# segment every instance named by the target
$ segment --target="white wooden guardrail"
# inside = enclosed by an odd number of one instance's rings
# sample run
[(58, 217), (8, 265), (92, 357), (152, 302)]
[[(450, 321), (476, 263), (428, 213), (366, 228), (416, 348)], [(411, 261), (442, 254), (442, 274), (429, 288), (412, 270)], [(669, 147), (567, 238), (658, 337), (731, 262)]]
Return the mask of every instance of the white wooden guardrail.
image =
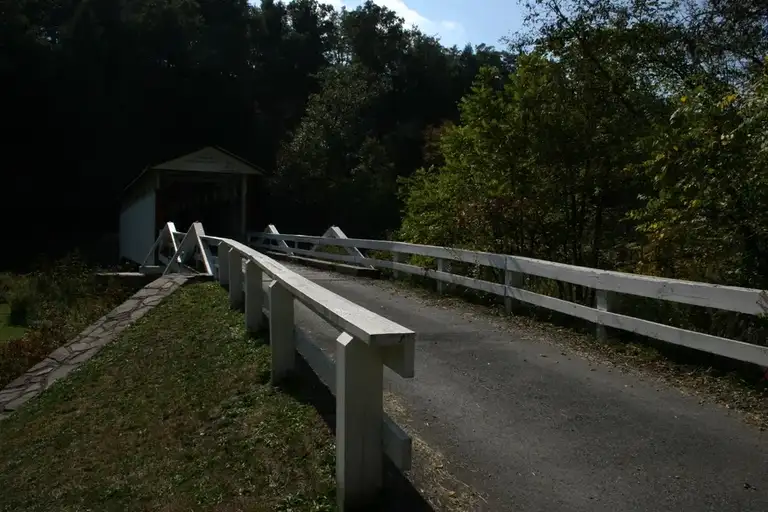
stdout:
[[(701, 333), (611, 312), (611, 297), (614, 292), (754, 315), (766, 314), (766, 293), (761, 290), (655, 277), (582, 267), (517, 256), (391, 241), (279, 234), (272, 224), (270, 233), (254, 233), (249, 236), (255, 247), (266, 251), (287, 252), (297, 255), (393, 270), (396, 277), (401, 273), (423, 276), (438, 280), (438, 291), (443, 291), (443, 283), (459, 285), (504, 297), (507, 311), (511, 310), (513, 299), (593, 322), (597, 327), (597, 336), (604, 339), (606, 327), (616, 328), (670, 343), (768, 367), (768, 347)], [(594, 308), (522, 289), (523, 277), (528, 274), (596, 289), (596, 303)], [(481, 265), (504, 271), (504, 284), (452, 274), (449, 266), (452, 261)], [(299, 244), (314, 246), (326, 245), (387, 252), (392, 253), (392, 261), (352, 254), (336, 254), (299, 248)], [(405, 263), (409, 254), (436, 258), (437, 271)]]
[[(186, 234), (177, 232), (173, 224), (167, 223), (141, 267), (146, 272), (170, 272), (190, 270), (185, 264), (191, 257), (202, 265), (204, 274), (216, 275), (220, 283), (228, 288), (232, 307), (244, 307), (246, 328), (250, 333), (260, 330), (265, 317), (268, 322), (272, 358), (271, 379), (275, 384), (293, 369), (296, 351), (301, 355), (336, 396), (336, 417), (337, 493), (341, 510), (359, 507), (375, 497), (382, 485), (382, 455), (386, 454), (399, 469), (408, 470), (411, 464), (411, 438), (383, 412), (383, 366), (388, 367), (403, 377), (413, 377), (415, 341), (414, 332), (339, 296), (287, 268), (270, 257), (234, 240), (206, 235), (201, 224), (195, 222)], [(295, 338), (294, 301), (298, 301), (342, 333), (337, 337), (335, 362), (313, 343)], [(174, 251), (165, 268), (155, 265), (158, 251), (164, 247)], [(264, 282), (269, 282), (265, 298)], [(215, 246), (217, 255), (211, 255)]]

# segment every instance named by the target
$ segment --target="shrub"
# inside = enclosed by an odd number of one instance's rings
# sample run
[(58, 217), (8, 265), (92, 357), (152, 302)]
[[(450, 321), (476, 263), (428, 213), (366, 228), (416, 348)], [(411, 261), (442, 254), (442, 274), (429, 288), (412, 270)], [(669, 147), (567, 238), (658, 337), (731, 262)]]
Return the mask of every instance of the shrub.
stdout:
[(4, 303), (8, 303), (7, 295), (12, 285), (14, 278), (15, 277), (8, 273), (0, 273), (0, 304)]
[(6, 295), (6, 299), (10, 307), (10, 315), (9, 320), (12, 325), (30, 327), (34, 307), (35, 293), (34, 284), (31, 278), (27, 276), (19, 276), (15, 280), (10, 282)]

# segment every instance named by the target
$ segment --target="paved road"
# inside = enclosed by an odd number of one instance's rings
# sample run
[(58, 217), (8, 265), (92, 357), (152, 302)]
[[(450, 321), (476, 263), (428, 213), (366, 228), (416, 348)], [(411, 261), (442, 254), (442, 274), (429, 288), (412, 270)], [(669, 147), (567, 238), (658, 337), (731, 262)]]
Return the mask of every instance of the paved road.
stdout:
[[(416, 377), (408, 381), (391, 374), (385, 378), (406, 407), (421, 438), (447, 456), (455, 475), (488, 498), (481, 510), (526, 512), (667, 511), (768, 512), (768, 435), (749, 426), (720, 406), (700, 405), (698, 400), (652, 382), (595, 365), (554, 345), (531, 339), (529, 333), (497, 329), (492, 322), (426, 303), (411, 294), (397, 294), (395, 286), (290, 265), (294, 269), (335, 292), (417, 332)], [(297, 312), (299, 325), (324, 347), (332, 347), (334, 332), (301, 306)]]

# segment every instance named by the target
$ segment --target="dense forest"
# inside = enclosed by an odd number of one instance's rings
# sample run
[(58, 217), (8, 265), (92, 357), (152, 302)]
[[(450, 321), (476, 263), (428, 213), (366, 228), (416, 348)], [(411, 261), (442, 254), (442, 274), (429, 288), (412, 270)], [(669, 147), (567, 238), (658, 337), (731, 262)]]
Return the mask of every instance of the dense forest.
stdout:
[[(117, 228), (119, 192), (146, 166), (207, 145), (219, 145), (274, 173), (270, 178), (272, 204), (282, 206), (269, 213), (289, 228), (288, 213), (315, 222), (305, 229), (358, 219), (358, 224), (346, 229), (373, 234), (397, 226), (399, 210), (395, 196), (395, 177), (409, 174), (424, 164), (421, 150), (428, 128), (458, 118), (457, 102), (468, 92), (480, 68), (489, 65), (510, 70), (507, 55), (490, 47), (445, 48), (436, 40), (406, 26), (393, 13), (371, 2), (342, 13), (314, 0), (297, 0), (285, 3), (265, 0), (259, 6), (240, 0), (2, 0), (0, 19), (0, 106), (7, 132), (2, 139), (4, 177), (1, 183), (5, 241), (40, 249), (86, 241)], [(328, 209), (353, 188), (358, 200), (343, 211)], [(382, 205), (369, 226), (364, 219)], [(379, 194), (376, 207), (364, 194)], [(297, 152), (305, 152), (303, 162), (296, 159)], [(289, 210), (298, 203), (300, 212)]]
[(755, 287), (768, 287), (768, 82), (764, 62), (768, 47), (768, 5), (756, 0), (529, 0), (527, 29), (494, 46), (446, 47), (373, 2), (339, 12), (314, 0), (253, 4), (240, 0), (3, 0), (0, 18), (0, 100), (4, 119), (2, 201), (5, 246), (16, 252), (32, 237), (35, 245), (61, 238), (81, 240), (115, 229), (119, 191), (146, 165), (206, 145), (220, 145), (268, 170), (269, 214), (286, 231), (320, 232), (333, 222), (350, 234), (475, 248), (583, 265)]

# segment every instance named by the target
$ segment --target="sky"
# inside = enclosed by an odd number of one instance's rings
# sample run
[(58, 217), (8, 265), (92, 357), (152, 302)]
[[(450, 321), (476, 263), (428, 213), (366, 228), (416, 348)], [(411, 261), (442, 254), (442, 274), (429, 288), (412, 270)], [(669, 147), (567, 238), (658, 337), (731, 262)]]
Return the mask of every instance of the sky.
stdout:
[[(483, 43), (500, 47), (504, 46), (499, 41), (502, 37), (522, 28), (523, 11), (517, 0), (373, 0), (378, 4), (392, 10), (405, 20), (406, 26), (415, 25), (428, 35), (438, 36), (444, 46), (463, 46), (468, 42), (474, 45)], [(354, 8), (362, 4), (364, 0), (319, 0), (337, 7)]]

